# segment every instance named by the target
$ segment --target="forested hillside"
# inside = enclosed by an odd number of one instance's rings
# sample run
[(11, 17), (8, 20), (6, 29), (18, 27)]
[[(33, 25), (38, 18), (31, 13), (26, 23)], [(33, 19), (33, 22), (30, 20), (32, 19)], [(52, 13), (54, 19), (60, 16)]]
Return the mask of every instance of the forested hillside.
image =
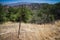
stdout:
[(60, 18), (60, 3), (53, 4), (43, 3), (39, 4), (41, 3), (32, 3), (30, 4), (25, 4), (19, 5), (15, 6), (17, 5), (12, 6), (4, 5), (0, 4), (0, 23), (6, 22), (9, 21), (15, 22), (19, 22), (19, 21), (21, 17), (22, 22), (25, 21), (23, 22), (34, 23), (40, 23), (38, 24), (45, 23), (54, 22), (55, 20), (59, 20)]

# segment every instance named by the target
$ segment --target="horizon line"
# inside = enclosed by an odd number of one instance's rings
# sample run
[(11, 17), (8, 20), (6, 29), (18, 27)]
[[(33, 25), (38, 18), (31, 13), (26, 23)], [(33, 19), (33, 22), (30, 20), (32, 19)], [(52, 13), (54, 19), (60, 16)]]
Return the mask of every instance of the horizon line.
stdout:
[(53, 4), (60, 3), (60, 2), (49, 3), (47, 2), (17, 2), (5, 3), (1, 3), (0, 1), (0, 4), (6, 5), (10, 4), (19, 3), (40, 3), (38, 4), (43, 3)]

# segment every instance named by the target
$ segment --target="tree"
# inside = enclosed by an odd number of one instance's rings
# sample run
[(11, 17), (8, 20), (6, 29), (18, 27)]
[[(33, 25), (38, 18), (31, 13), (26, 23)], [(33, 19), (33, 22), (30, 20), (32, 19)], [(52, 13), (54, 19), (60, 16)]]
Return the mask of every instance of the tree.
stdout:
[(54, 20), (54, 16), (51, 10), (52, 9), (53, 9), (52, 5), (48, 4), (47, 6), (46, 4), (41, 8), (40, 9), (38, 12), (38, 16), (40, 20), (38, 20), (42, 23), (48, 23), (53, 21)]
[(0, 5), (0, 21), (1, 23), (7, 21), (7, 18), (6, 17), (7, 13), (5, 9), (6, 9), (1, 3)]
[(54, 12), (56, 16), (56, 19), (60, 19), (60, 2), (55, 4), (55, 10), (54, 8), (55, 11)]
[(12, 7), (10, 7), (8, 8), (8, 12), (7, 16), (9, 20), (10, 21), (15, 22), (17, 19), (17, 15), (18, 17), (17, 12), (16, 10), (18, 10)]
[(19, 15), (20, 13), (19, 18), (20, 19), (19, 26), (18, 35), (18, 39), (19, 37), (20, 32), (21, 22), (25, 22), (25, 23), (30, 21), (32, 17), (32, 13), (30, 9), (26, 8), (23, 4), (22, 6), (19, 10)]

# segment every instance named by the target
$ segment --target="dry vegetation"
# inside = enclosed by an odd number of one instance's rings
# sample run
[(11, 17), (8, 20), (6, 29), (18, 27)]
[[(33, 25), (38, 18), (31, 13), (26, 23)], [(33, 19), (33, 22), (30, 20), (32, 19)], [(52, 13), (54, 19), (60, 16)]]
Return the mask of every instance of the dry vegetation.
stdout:
[[(20, 39), (23, 40), (60, 40), (60, 21), (56, 21), (55, 24), (51, 25), (53, 24), (44, 24), (40, 25), (36, 24), (31, 24), (25, 23), (27, 24), (23, 23), (21, 25), (21, 29), (20, 33), (21, 31), (20, 35)], [(18, 40), (17, 35), (18, 25), (20, 24), (16, 23), (9, 23), (11, 22), (0, 25), (0, 40)]]

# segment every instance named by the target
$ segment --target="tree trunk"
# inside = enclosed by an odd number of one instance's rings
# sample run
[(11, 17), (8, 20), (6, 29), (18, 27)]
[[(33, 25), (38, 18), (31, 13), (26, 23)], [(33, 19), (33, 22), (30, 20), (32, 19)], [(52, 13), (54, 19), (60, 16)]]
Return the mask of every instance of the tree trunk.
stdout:
[(19, 22), (19, 26), (18, 33), (18, 39), (20, 34), (21, 22)]
[(20, 19), (19, 25), (18, 34), (18, 39), (21, 39), (19, 38), (20, 34), (21, 24), (21, 16)]

